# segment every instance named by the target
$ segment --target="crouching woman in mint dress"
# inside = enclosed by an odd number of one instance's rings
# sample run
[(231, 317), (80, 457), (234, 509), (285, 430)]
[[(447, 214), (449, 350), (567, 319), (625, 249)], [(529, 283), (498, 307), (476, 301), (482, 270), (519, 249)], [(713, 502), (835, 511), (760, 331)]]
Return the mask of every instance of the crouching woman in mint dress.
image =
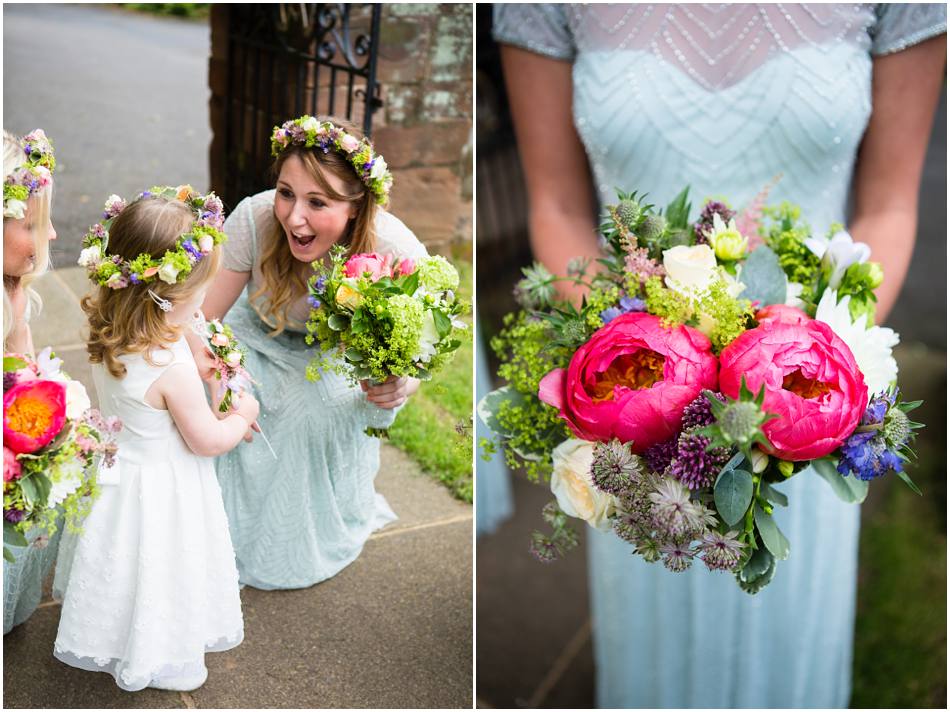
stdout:
[(316, 351), (303, 340), (308, 313), (307, 282), (313, 261), (325, 258), (333, 245), (347, 245), (350, 254), (376, 252), (402, 258), (425, 257), (425, 248), (399, 219), (383, 210), (391, 180), (382, 156), (367, 155), (358, 129), (334, 118), (328, 134), (325, 121), (302, 116), (289, 130), (274, 133), (276, 188), (243, 199), (226, 221), (223, 267), (201, 307), (207, 319), (222, 318), (248, 352), (247, 367), (256, 382), (255, 395), (261, 404), (260, 426), (276, 453), (276, 460), (259, 434), (252, 443), (216, 459), (216, 468), (229, 521), (241, 583), (262, 589), (304, 588), (334, 576), (357, 557), (370, 533), (397, 518), (382, 496), (374, 491), (374, 481), (379, 465), (380, 440), (364, 435), (366, 427), (388, 427), (395, 417), (395, 411), (419, 385), (414, 379), (392, 379), (379, 386), (352, 387), (342, 376), (325, 372), (317, 382), (307, 381), (304, 370)]

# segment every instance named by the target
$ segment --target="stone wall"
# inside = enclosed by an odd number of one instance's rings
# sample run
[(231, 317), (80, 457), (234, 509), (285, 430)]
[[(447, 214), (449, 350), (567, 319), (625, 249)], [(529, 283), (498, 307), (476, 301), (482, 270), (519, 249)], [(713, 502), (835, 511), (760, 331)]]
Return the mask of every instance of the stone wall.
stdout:
[[(382, 105), (373, 116), (372, 139), (378, 151), (384, 156), (395, 177), (390, 209), (433, 251), (471, 253), (472, 232), (472, 6), (464, 4), (385, 4), (382, 9), (377, 74)], [(213, 136), (210, 154), (211, 187), (217, 187), (222, 181), (225, 149), (223, 135), (229, 80), (228, 35), (231, 19), (228, 5), (213, 5), (211, 18), (212, 46), (209, 70), (211, 128)]]

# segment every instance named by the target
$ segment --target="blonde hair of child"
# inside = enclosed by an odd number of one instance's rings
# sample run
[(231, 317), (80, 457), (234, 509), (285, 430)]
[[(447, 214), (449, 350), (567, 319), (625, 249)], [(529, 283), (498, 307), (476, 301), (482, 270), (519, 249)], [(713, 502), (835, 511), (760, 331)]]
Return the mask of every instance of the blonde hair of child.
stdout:
[[(82, 299), (81, 305), (88, 318), (89, 334), (86, 347), (92, 363), (102, 363), (115, 378), (123, 378), (127, 370), (118, 357), (130, 354), (143, 354), (147, 362), (154, 365), (150, 352), (153, 348), (167, 347), (180, 338), (185, 326), (169, 323), (159, 305), (146, 293), (149, 288), (159, 297), (175, 304), (187, 303), (215, 277), (221, 261), (220, 249), (216, 249), (195, 264), (190, 274), (182, 282), (170, 284), (157, 280), (148, 284), (130, 285), (123, 289), (95, 286), (92, 292)], [(110, 227), (107, 254), (132, 259), (145, 252), (158, 259), (175, 246), (177, 239), (188, 230), (194, 218), (194, 212), (181, 201), (152, 196), (132, 202), (114, 219)]]
[[(348, 160), (339, 152), (332, 150), (325, 154), (317, 147), (290, 146), (279, 154), (272, 167), (272, 176), (275, 183), (286, 160), (293, 155), (298, 156), (306, 169), (330, 200), (344, 201), (358, 205), (356, 214), (347, 227), (347, 233), (338, 244), (347, 245), (349, 255), (374, 251), (376, 242), (375, 223), (377, 204), (373, 195), (366, 187)], [(292, 322), (286, 314), (293, 303), (307, 294), (307, 280), (312, 271), (310, 265), (299, 261), (292, 256), (286, 235), (276, 216), (272, 215), (270, 224), (264, 231), (261, 253), (261, 283), (249, 299), (251, 305), (265, 323), (273, 327), (271, 337), (282, 333), (287, 326), (303, 326)], [(334, 117), (318, 116), (317, 121), (329, 121), (361, 139), (363, 133), (352, 123)], [(335, 191), (326, 178), (328, 172), (343, 181), (345, 193)]]
[[(30, 197), (27, 203), (27, 219), (32, 220), (32, 233), (34, 246), (35, 264), (34, 270), (30, 274), (20, 277), (20, 283), (28, 300), (31, 316), (37, 316), (42, 308), (42, 300), (31, 284), (48, 271), (50, 266), (49, 245), (49, 230), (51, 218), (51, 208), (53, 185)], [(22, 140), (4, 129), (3, 134), (3, 170), (4, 180), (24, 163)], [(6, 350), (6, 341), (14, 326), (14, 314), (11, 300), (4, 288), (3, 299), (3, 334), (4, 350)], [(4, 217), (4, 225), (13, 218)]]

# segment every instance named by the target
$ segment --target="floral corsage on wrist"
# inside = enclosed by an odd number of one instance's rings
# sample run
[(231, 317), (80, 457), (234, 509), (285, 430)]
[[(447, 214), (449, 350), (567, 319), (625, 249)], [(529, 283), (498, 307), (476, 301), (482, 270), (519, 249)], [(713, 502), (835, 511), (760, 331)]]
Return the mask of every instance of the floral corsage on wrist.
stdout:
[(22, 219), (25, 215), (28, 199), (46, 188), (51, 183), (55, 162), (52, 143), (42, 129), (37, 128), (23, 138), (24, 163), (13, 171), (5, 180), (3, 194), (3, 218)]
[(321, 122), (308, 114), (295, 119), (285, 122), (282, 126), (274, 128), (271, 140), (271, 153), (276, 157), (289, 146), (298, 145), (310, 148), (317, 147), (325, 153), (334, 150), (342, 154), (352, 166), (362, 181), (374, 195), (377, 203), (386, 206), (393, 179), (382, 156), (375, 153), (372, 145), (369, 140), (357, 137), (328, 121)]
[(100, 286), (119, 289), (132, 285), (149, 284), (157, 279), (172, 285), (184, 281), (197, 263), (228, 239), (221, 229), (224, 223), (224, 211), (222, 202), (213, 192), (206, 195), (199, 194), (189, 184), (176, 187), (160, 186), (141, 193), (136, 200), (160, 197), (183, 201), (194, 213), (194, 220), (188, 231), (179, 237), (174, 248), (157, 259), (145, 252), (130, 260), (117, 255), (107, 255), (110, 227), (113, 221), (129, 204), (120, 197), (112, 194), (106, 202), (101, 222), (92, 226), (83, 239), (83, 247), (77, 264), (86, 267), (90, 279)]

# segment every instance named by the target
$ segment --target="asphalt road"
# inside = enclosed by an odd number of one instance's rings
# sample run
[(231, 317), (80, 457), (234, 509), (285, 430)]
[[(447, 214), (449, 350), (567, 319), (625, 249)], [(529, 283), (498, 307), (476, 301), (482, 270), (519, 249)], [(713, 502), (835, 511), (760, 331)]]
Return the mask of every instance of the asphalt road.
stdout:
[(93, 5), (7, 4), (3, 6), (3, 128), (21, 135), (39, 126), (53, 139), (57, 161), (53, 213), (58, 238), (51, 251), (55, 267), (72, 266), (78, 256), (82, 234), (97, 219), (106, 198), (114, 192), (127, 198), (153, 185), (190, 183), (200, 190), (208, 189), (208, 148), (211, 137), (208, 113), (207, 67), (210, 50), (210, 29), (207, 23), (160, 18)]

